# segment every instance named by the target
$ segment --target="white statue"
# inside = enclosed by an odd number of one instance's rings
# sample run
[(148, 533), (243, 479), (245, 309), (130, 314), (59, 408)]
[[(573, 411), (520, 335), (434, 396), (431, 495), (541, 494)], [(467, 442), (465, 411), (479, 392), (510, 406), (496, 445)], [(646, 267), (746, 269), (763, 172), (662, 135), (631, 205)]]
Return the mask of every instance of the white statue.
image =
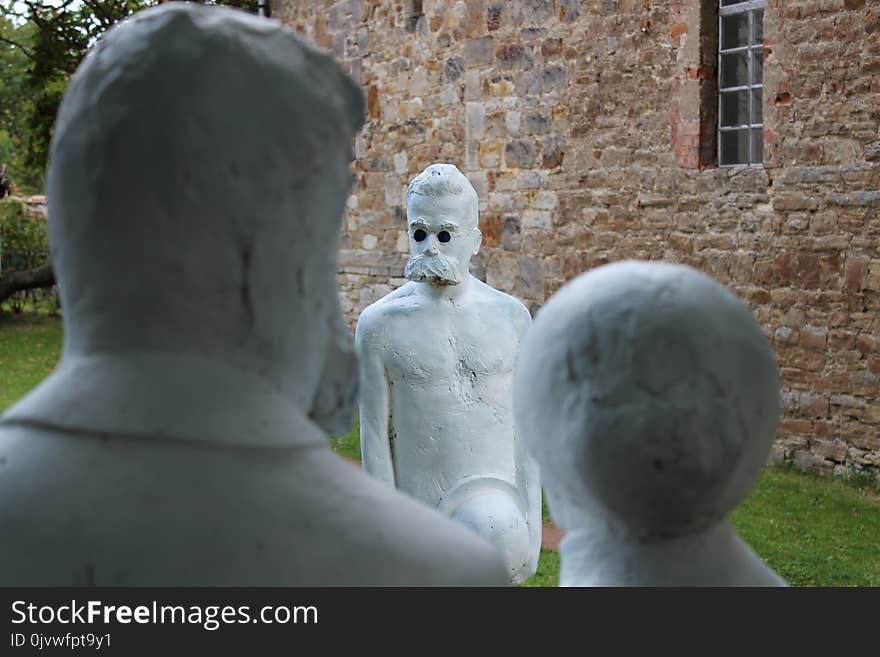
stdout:
[(411, 256), (404, 273), (411, 281), (364, 310), (357, 324), (356, 347), (360, 364), (360, 424), (364, 470), (475, 529), (503, 552), (513, 584), (535, 573), (541, 540), (540, 484), (537, 467), (515, 433), (511, 405), (511, 385), (520, 346), (531, 319), (522, 303), (469, 275), (469, 263), (480, 247), (477, 194), (465, 176), (451, 164), (433, 164), (410, 182), (406, 199)]
[(564, 586), (772, 586), (785, 584), (737, 535), (726, 516), (746, 496), (767, 459), (779, 417), (779, 382), (773, 350), (749, 310), (728, 290), (710, 278), (687, 266), (659, 263), (625, 262), (599, 267), (567, 283), (542, 309), (524, 345), (514, 384), (515, 414), (529, 449), (539, 462), (551, 515), (562, 530), (560, 584)]
[(233, 10), (176, 2), (142, 12), (107, 34), (75, 74), (59, 113), (52, 148), (48, 188), (52, 253), (63, 299), (65, 329), (63, 358), (53, 374), (1, 418), (0, 430), (0, 584), (5, 585), (506, 585), (506, 575), (495, 549), (472, 532), (361, 473), (330, 451), (323, 431), (349, 427), (357, 378), (353, 350), (337, 302), (336, 261), (337, 233), (350, 181), (350, 144), (364, 114), (361, 92), (331, 59), (308, 46), (280, 24)]

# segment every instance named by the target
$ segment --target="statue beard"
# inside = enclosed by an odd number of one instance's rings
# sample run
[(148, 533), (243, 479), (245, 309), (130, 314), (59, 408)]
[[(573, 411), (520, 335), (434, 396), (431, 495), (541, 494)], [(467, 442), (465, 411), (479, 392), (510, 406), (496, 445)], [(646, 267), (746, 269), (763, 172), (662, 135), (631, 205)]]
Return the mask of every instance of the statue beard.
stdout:
[(407, 279), (416, 282), (424, 282), (441, 285), (458, 285), (468, 273), (466, 267), (462, 267), (461, 263), (456, 259), (441, 254), (431, 255), (420, 254), (411, 257), (405, 268), (404, 274)]

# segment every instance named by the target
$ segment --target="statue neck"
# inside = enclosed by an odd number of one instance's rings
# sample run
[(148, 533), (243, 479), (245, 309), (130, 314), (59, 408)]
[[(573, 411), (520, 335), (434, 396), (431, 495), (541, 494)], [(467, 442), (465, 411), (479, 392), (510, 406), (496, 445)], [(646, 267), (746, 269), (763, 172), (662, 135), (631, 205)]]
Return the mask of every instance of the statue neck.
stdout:
[(696, 532), (673, 537), (642, 541), (631, 535), (618, 534), (607, 526), (575, 530), (567, 533), (560, 545), (561, 563), (560, 586), (769, 586), (784, 585), (783, 581), (764, 564), (738, 536), (728, 520), (724, 518), (712, 525)]
[(127, 353), (64, 357), (52, 374), (2, 416), (2, 423), (17, 423), (82, 435), (132, 436), (137, 438), (225, 445), (229, 446), (282, 448), (326, 444), (326, 438), (301, 409), (268, 378), (214, 359), (186, 354), (156, 353)]

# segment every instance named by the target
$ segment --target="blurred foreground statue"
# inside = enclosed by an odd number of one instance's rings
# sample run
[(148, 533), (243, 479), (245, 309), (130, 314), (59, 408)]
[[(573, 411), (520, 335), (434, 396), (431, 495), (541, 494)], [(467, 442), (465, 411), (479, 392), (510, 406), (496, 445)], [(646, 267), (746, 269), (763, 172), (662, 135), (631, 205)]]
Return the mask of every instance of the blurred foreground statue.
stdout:
[(530, 450), (539, 461), (552, 517), (566, 533), (561, 545), (561, 586), (773, 586), (785, 584), (738, 536), (726, 517), (746, 496), (767, 459), (779, 418), (779, 382), (773, 350), (751, 313), (732, 293), (710, 278), (687, 266), (657, 263), (625, 262), (599, 267), (569, 282), (543, 307), (526, 339), (514, 385), (515, 414)]
[(434, 164), (418, 175), (409, 186), (406, 200), (411, 256), (404, 272), (410, 281), (366, 309), (359, 317), (356, 342), (361, 368), (360, 428), (365, 471), (475, 529), (497, 546), (504, 556), (512, 584), (519, 582), (535, 573), (541, 544), (541, 491), (537, 466), (514, 429), (512, 406), (513, 373), (523, 338), (532, 320), (522, 303), (469, 275), (469, 263), (480, 247), (477, 194), (465, 176), (452, 164)]
[(350, 143), (362, 120), (363, 102), (359, 89), (336, 64), (277, 23), (236, 11), (185, 3), (171, 3), (143, 12), (110, 31), (78, 69), (58, 115), (49, 170), (50, 240), (63, 300), (65, 331), (63, 358), (55, 372), (1, 418), (0, 437), (0, 585), (425, 585), (504, 584), (506, 580), (498, 554), (475, 534), (358, 471), (330, 452), (324, 432), (349, 428), (357, 378), (353, 349), (338, 306), (335, 264), (338, 228), (350, 181)]

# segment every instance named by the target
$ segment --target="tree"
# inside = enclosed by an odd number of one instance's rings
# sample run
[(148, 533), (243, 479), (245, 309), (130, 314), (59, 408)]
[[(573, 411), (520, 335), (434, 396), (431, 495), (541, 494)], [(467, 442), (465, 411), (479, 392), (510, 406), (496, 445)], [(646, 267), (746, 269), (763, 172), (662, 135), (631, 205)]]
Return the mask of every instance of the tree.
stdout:
[(0, 200), (0, 275), (0, 303), (18, 291), (50, 286), (55, 283), (53, 271), (48, 261), (49, 255), (49, 245), (45, 221), (40, 217), (25, 209), (25, 204), (14, 199)]
[(16, 271), (0, 276), (0, 303), (17, 292), (38, 288), (50, 287), (55, 284), (55, 279), (51, 264), (47, 263), (39, 267), (23, 271)]
[[(0, 63), (3, 67), (3, 78), (0, 82), (0, 91), (10, 91), (10, 102), (0, 105), (5, 126), (13, 126), (6, 142), (0, 134), (0, 154), (15, 148), (17, 157), (9, 157), (18, 164), (11, 173), (12, 180), (21, 179), (23, 185), (31, 191), (41, 191), (55, 118), (68, 82), (88, 50), (110, 27), (138, 11), (159, 4), (165, 0), (0, 0), (3, 16), (0, 26), (0, 41), (5, 47)], [(201, 0), (206, 3), (236, 7), (257, 13), (258, 0)]]
[[(90, 47), (112, 26), (136, 12), (169, 0), (0, 0), (0, 120), (0, 165), (9, 162), (9, 176), (24, 192), (42, 191), (55, 118), (69, 80)], [(49, 263), (31, 269), (7, 272), (0, 276), (0, 301), (19, 290), (53, 285), (55, 281)], [(257, 13), (259, 0), (196, 0), (207, 4), (226, 5)]]
[(27, 172), (23, 162), (23, 144), (25, 140), (22, 117), (26, 116), (29, 97), (27, 90), (27, 72), (33, 55), (30, 49), (30, 42), (33, 30), (29, 24), (17, 25), (5, 15), (0, 20), (0, 166), (8, 164), (8, 175), (18, 188), (28, 191), (39, 189), (40, 182)]

